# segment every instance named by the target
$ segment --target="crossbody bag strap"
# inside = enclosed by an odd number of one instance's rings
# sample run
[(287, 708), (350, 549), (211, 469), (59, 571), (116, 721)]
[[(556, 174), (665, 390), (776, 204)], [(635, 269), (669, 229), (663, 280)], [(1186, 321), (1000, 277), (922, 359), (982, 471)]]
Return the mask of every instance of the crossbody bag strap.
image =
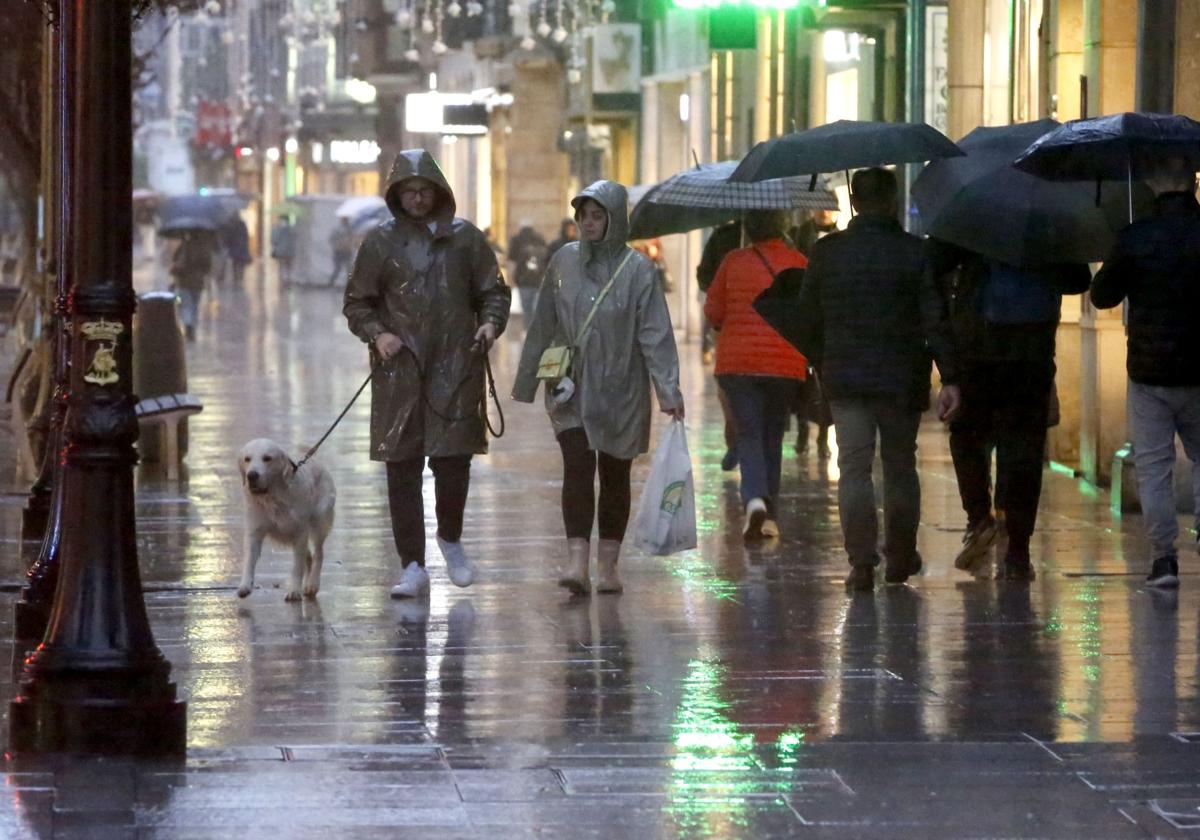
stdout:
[(577, 348), (582, 349), (582, 342), (601, 304), (613, 286), (616, 280), (629, 260), (633, 255), (633, 249), (628, 249), (627, 253), (608, 282), (598, 295), (576, 337), (574, 344)]
[(767, 269), (770, 276), (774, 279), (775, 272), (764, 254), (759, 250), (757, 246), (754, 246), (753, 249), (755, 253), (760, 259)]

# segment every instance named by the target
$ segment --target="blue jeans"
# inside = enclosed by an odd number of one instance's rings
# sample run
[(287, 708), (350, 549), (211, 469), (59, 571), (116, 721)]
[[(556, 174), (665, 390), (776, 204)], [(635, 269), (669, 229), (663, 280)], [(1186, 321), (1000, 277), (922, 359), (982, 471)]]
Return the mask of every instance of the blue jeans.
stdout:
[(798, 380), (780, 377), (722, 374), (717, 379), (728, 400), (734, 419), (736, 448), (741, 474), (740, 494), (743, 505), (757, 497), (767, 502), (769, 511), (774, 515), (774, 502), (779, 492), (783, 441), (787, 428), (790, 410), (803, 384)]
[(916, 542), (920, 511), (920, 486), (916, 466), (916, 448), (921, 412), (906, 406), (901, 398), (869, 398), (831, 399), (838, 449), (838, 500), (845, 545), (851, 566), (878, 566), (878, 519), (872, 472), (878, 435), (883, 466), (885, 549), (891, 561), (902, 562), (917, 553)]
[(1146, 531), (1152, 545), (1155, 559), (1176, 554), (1175, 543), (1179, 535), (1174, 486), (1174, 468), (1176, 460), (1175, 435), (1179, 435), (1192, 466), (1193, 495), (1196, 500), (1196, 516), (1200, 521), (1200, 387), (1174, 387), (1145, 385), (1130, 381), (1129, 386), (1129, 403), (1139, 495)]
[(531, 324), (536, 308), (539, 293), (540, 289), (536, 286), (520, 286), (518, 290), (522, 311), (522, 316), (526, 325)]

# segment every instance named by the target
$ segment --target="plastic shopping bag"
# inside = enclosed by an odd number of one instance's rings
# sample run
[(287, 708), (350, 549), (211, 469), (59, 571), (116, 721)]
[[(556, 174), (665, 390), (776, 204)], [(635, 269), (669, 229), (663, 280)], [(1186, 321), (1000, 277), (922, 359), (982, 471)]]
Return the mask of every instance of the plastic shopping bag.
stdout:
[(644, 487), (634, 525), (634, 542), (638, 548), (655, 555), (667, 555), (694, 548), (697, 543), (693, 472), (682, 420), (673, 420), (663, 432), (653, 458), (650, 474)]

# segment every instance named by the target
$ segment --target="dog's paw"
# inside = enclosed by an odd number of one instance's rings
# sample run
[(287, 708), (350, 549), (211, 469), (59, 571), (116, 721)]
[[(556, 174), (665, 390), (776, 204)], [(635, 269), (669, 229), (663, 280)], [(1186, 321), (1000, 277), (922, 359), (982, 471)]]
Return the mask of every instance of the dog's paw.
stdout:
[(315, 584), (305, 585), (303, 591), (304, 598), (315, 598), (319, 590), (319, 586)]
[(288, 592), (285, 596), (285, 602), (295, 602), (301, 600), (301, 594), (298, 590), (293, 590)]
[(243, 585), (237, 590), (238, 598), (246, 598), (251, 594), (252, 590), (252, 586)]

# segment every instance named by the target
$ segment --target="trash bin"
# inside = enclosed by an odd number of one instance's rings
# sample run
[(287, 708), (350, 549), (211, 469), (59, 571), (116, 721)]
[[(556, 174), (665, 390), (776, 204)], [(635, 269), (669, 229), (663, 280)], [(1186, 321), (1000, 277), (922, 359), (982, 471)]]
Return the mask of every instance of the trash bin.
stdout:
[[(178, 313), (178, 302), (175, 293), (167, 291), (158, 291), (140, 294), (133, 322), (133, 389), (138, 399), (175, 394), (187, 393), (187, 382), (185, 341)], [(139, 453), (143, 462), (156, 462), (163, 448), (158, 436), (165, 432), (161, 425), (140, 423)], [(182, 457), (187, 451), (187, 419), (179, 422), (179, 451)]]

